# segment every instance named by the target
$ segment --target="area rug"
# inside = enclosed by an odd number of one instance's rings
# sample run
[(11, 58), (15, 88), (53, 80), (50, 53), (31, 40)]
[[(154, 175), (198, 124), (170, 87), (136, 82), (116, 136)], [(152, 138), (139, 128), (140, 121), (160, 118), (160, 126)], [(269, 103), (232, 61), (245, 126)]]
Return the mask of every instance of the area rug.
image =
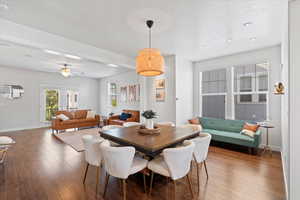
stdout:
[(77, 131), (64, 132), (60, 133), (54, 133), (54, 137), (55, 136), (60, 140), (66, 144), (70, 146), (74, 149), (79, 152), (85, 151), (82, 139), (83, 134), (84, 135), (91, 135), (95, 137), (99, 137), (100, 139), (99, 130), (100, 132), (100, 128), (91, 128), (89, 129), (85, 129)]

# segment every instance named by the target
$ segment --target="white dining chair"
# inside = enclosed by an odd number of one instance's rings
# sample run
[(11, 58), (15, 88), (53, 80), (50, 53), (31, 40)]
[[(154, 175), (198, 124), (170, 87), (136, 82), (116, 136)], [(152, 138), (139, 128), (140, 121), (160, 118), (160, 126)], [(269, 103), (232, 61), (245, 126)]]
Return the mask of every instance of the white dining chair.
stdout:
[(194, 161), (196, 162), (197, 168), (197, 174), (198, 192), (200, 187), (200, 182), (199, 178), (200, 174), (200, 170), (202, 167), (202, 163), (204, 164), (206, 175), (208, 180), (208, 172), (206, 162), (207, 157), (210, 143), (212, 137), (210, 134), (206, 133), (200, 133), (199, 136), (193, 139), (189, 140), (190, 141), (194, 142), (195, 146), (194, 152), (193, 155)]
[(123, 126), (117, 125), (106, 125), (108, 126), (104, 126), (103, 125), (102, 130), (104, 130), (104, 131), (113, 129), (118, 128), (123, 128)]
[(174, 196), (176, 199), (176, 180), (186, 177), (192, 197), (193, 197), (193, 193), (191, 183), (188, 174), (190, 170), (191, 162), (193, 155), (195, 145), (193, 142), (189, 141), (185, 141), (181, 147), (172, 148), (168, 148), (163, 150), (163, 156), (160, 156), (154, 159), (148, 163), (148, 168), (152, 171), (151, 175), (150, 188), (149, 195), (151, 195), (154, 175), (154, 173), (156, 173), (166, 177), (172, 179), (174, 184)]
[(155, 125), (162, 126), (168, 126), (175, 127), (175, 124), (172, 122), (156, 122)]
[(7, 154), (7, 152), (9, 148), (10, 146), (11, 148), (11, 145), (15, 144), (15, 142), (11, 137), (5, 136), (0, 136), (0, 152), (2, 155), (1, 154), (0, 164), (4, 163), (5, 158)]
[(139, 126), (142, 124), (138, 122), (126, 122), (122, 124), (124, 125), (122, 126), (126, 127)]
[(100, 175), (100, 169), (102, 160), (102, 156), (100, 146), (101, 142), (105, 141), (104, 140), (103, 138), (98, 138), (94, 136), (90, 135), (85, 135), (81, 137), (84, 145), (85, 151), (85, 159), (87, 163), (84, 175), (83, 184), (85, 184), (87, 173), (90, 165), (94, 166), (97, 168), (96, 185), (96, 192), (97, 194)]
[[(103, 129), (101, 130), (105, 131), (114, 129), (119, 128), (125, 128), (123, 126), (117, 125), (108, 125), (101, 128)], [(111, 145), (116, 146), (120, 146), (120, 145), (114, 142), (110, 141)]]
[[(118, 178), (122, 180), (123, 190), (123, 199), (126, 200), (126, 180), (128, 176), (136, 173), (139, 172), (147, 167), (147, 165), (148, 161), (144, 159), (139, 156), (135, 156), (135, 148), (133, 147), (115, 147), (111, 146), (109, 142), (106, 139), (101, 145), (101, 149), (103, 156), (104, 161), (104, 165), (106, 172), (105, 189), (104, 187), (103, 199), (105, 196), (110, 176), (112, 176)], [(144, 182), (144, 189), (146, 193), (146, 188), (145, 175), (143, 176)]]

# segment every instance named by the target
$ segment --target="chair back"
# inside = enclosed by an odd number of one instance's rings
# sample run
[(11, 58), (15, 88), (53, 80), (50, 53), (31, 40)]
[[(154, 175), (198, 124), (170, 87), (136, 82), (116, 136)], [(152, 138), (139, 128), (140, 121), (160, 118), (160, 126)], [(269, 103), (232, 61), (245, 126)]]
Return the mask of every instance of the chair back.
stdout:
[(126, 127), (139, 126), (141, 125), (141, 123), (135, 122), (127, 122), (123, 123), (123, 126)]
[(103, 127), (102, 128), (103, 131), (114, 129), (117, 128), (123, 128), (123, 126), (117, 125), (108, 125)]
[(191, 162), (194, 150), (195, 144), (191, 141), (185, 141), (181, 147), (173, 148), (168, 148), (163, 151), (163, 153), (164, 159), (167, 165), (171, 175), (171, 179), (175, 180), (179, 179), (187, 175), (190, 169)]
[(127, 179), (128, 175), (129, 176), (135, 153), (135, 148), (133, 147), (114, 147), (110, 145), (109, 141), (106, 140), (106, 141), (101, 144), (101, 149), (104, 161), (105, 168), (106, 172), (112, 176), (122, 179)]
[(208, 152), (209, 146), (211, 139), (212, 138), (210, 134), (206, 133), (201, 133), (198, 137), (190, 140), (191, 141), (193, 141), (195, 143), (194, 156), (197, 163), (200, 163), (206, 160)]
[(91, 135), (83, 135), (82, 138), (85, 150), (85, 159), (88, 164), (95, 166), (100, 166), (102, 159), (101, 151), (100, 147), (100, 143), (104, 141), (104, 139), (94, 137)]
[(175, 127), (175, 124), (172, 122), (159, 122), (155, 123), (156, 125), (161, 126), (168, 126)]

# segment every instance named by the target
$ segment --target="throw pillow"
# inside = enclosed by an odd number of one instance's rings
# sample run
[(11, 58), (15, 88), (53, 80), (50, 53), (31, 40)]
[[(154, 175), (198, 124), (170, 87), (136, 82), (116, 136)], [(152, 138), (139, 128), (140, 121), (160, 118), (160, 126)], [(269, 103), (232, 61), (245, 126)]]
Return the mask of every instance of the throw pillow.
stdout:
[(131, 117), (131, 114), (127, 113), (122, 113), (119, 117), (120, 120), (124, 120), (124, 121)]
[(258, 130), (259, 126), (260, 125), (255, 124), (245, 123), (243, 129), (248, 130), (254, 132), (256, 132)]
[(241, 132), (241, 134), (246, 135), (253, 138), (255, 136), (255, 132), (251, 131), (252, 130), (243, 129)]
[(190, 124), (195, 124), (199, 125), (200, 123), (198, 116), (197, 118), (195, 118), (188, 120)]
[(87, 113), (87, 117), (85, 118), (95, 118), (95, 112), (93, 111), (88, 111)]
[(63, 114), (60, 114), (56, 116), (58, 118), (64, 121), (69, 120), (69, 116), (68, 118), (67, 116)]

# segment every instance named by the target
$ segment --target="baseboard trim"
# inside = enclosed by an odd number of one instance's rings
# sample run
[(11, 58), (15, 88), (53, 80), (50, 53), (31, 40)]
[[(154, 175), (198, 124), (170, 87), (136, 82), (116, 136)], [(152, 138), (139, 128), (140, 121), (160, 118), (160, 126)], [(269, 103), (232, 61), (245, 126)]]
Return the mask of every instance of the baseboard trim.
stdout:
[(282, 151), (280, 152), (281, 154), (282, 167), (284, 179), (285, 191), (286, 199), (289, 199), (289, 193), (287, 181), (286, 166), (284, 161), (284, 157)]
[(41, 125), (39, 126), (24, 127), (23, 127), (8, 129), (0, 129), (0, 133), (8, 132), (9, 134), (9, 132), (18, 131), (26, 130), (30, 129), (45, 128), (50, 126), (48, 125)]
[[(270, 145), (270, 148), (273, 150), (271, 151), (281, 152), (281, 147), (280, 146)], [(260, 144), (259, 148), (262, 149), (264, 148), (265, 144)]]

